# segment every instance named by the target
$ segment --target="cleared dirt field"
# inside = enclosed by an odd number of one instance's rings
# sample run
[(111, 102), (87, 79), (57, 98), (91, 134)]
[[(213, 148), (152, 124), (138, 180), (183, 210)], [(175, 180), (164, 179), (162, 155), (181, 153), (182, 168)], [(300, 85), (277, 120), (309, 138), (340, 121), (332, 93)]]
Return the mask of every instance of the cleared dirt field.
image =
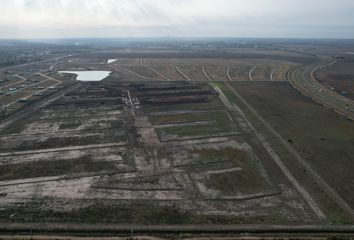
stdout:
[[(263, 60), (265, 59), (221, 59), (184, 58), (151, 58), (143, 59), (138, 58), (136, 59), (130, 59), (130, 61), (123, 61), (120, 59), (113, 63), (115, 74), (118, 75), (122, 73), (125, 75), (129, 75), (134, 78), (145, 78), (145, 80), (162, 80), (166, 81), (170, 80), (175, 81), (183, 80), (202, 81), (209, 81), (208, 76), (211, 80), (220, 81), (229, 81), (230, 77), (234, 81), (246, 81), (250, 80), (250, 70), (255, 67), (251, 74), (251, 78), (256, 81), (285, 80), (287, 71), (292, 67), (296, 66), (296, 64), (292, 62), (284, 62), (272, 59)], [(204, 66), (205, 73), (202, 71)]]
[(212, 80), (219, 81), (228, 81), (227, 74), (226, 76), (227, 66), (225, 65), (208, 65), (204, 67), (206, 72)]
[[(317, 104), (297, 91), (285, 80), (296, 67), (315, 65), (321, 54), (331, 57), (336, 56), (339, 62), (319, 71), (316, 77), (325, 85), (348, 97), (354, 96), (351, 86), (353, 57), (343, 53), (353, 49), (334, 49), (338, 44), (335, 40), (332, 47), (322, 46), (312, 39), (310, 43), (287, 45), (288, 40), (233, 42), (231, 40), (210, 45), (206, 42), (177, 43), (168, 42), (165, 47), (134, 45), (130, 47), (115, 47), (108, 45), (88, 49), (61, 59), (11, 68), (0, 72), (0, 98), (0, 105), (11, 103), (12, 115), (0, 121), (0, 225), (25, 223), (31, 227), (42, 222), (59, 226), (66, 223), (74, 228), (91, 223), (95, 226), (120, 224), (132, 226), (143, 225), (147, 229), (154, 225), (185, 225), (190, 228), (199, 225), (211, 224), (220, 227), (251, 228), (260, 231), (268, 227), (292, 228), (305, 227), (315, 228), (315, 232), (322, 229), (351, 227), (354, 222), (354, 126), (352, 122)], [(57, 73), (70, 70), (95, 71), (112, 71), (111, 75), (100, 82), (77, 82), (74, 75)], [(29, 97), (30, 102), (17, 100), (44, 89), (43, 95)], [(62, 91), (46, 88), (61, 82)], [(8, 95), (9, 87), (24, 88), (26, 88)]]
[[(133, 57), (129, 58), (125, 57), (117, 57), (115, 62), (107, 65), (107, 58), (100, 58), (99, 55), (92, 54), (91, 58), (72, 58), (59, 61), (51, 66), (52, 71), (65, 69), (66, 70), (110, 70), (114, 73), (106, 79), (112, 80), (113, 79), (131, 81), (138, 80), (177, 81), (181, 80), (204, 81), (209, 80), (203, 72), (203, 66), (210, 79), (218, 81), (226, 81), (230, 80), (226, 73), (229, 67), (229, 76), (234, 80), (250, 80), (249, 72), (254, 67), (256, 67), (252, 74), (253, 80), (284, 80), (286, 72), (297, 63), (290, 61), (286, 62), (271, 58), (267, 59), (270, 55), (263, 55), (258, 58), (246, 58), (242, 55), (231, 58), (196, 58), (189, 57), (183, 58), (172, 58), (173, 54), (169, 56), (152, 58), (148, 56), (144, 58)], [(55, 75), (60, 79), (64, 76)]]
[(180, 64), (179, 63), (178, 67), (181, 71), (192, 79), (192, 81), (206, 81), (208, 80), (205, 76), (202, 71), (202, 66), (198, 65)]
[(83, 83), (29, 117), (16, 120), (0, 131), (0, 222), (36, 222), (166, 224), (195, 224), (300, 223), (316, 223), (320, 221), (307, 203), (287, 180), (280, 170), (269, 164), (269, 157), (245, 127), (241, 117), (231, 112), (224, 100), (208, 83), (180, 82), (148, 82), (120, 83), (107, 81), (99, 83)]
[(254, 66), (247, 64), (243, 63), (237, 64), (238, 63), (230, 65), (230, 67), (229, 74), (232, 80), (239, 81), (246, 81), (250, 80), (249, 77), (249, 72), (253, 67)]
[(140, 65), (134, 65), (136, 66), (131, 65), (129, 66), (122, 66), (127, 69), (144, 77), (155, 80), (165, 80), (165, 79), (152, 70), (144, 66)]
[(353, 161), (354, 151), (354, 123), (317, 104), (310, 99), (303, 96), (292, 88), (289, 84), (284, 82), (280, 83), (265, 82), (263, 83), (231, 83), (235, 90), (244, 97), (247, 102), (271, 125), (273, 129), (279, 133), (323, 178), (351, 207), (354, 207), (354, 196), (352, 192), (354, 179), (352, 174), (354, 169)]
[(252, 72), (251, 74), (252, 80), (256, 81), (269, 80), (270, 80), (270, 76), (272, 69), (272, 67), (268, 66), (262, 66), (264, 65), (258, 66), (260, 65), (254, 67), (257, 67)]
[(64, 59), (57, 62), (52, 65), (51, 66), (50, 70), (53, 71), (78, 71), (83, 70), (81, 71), (93, 70), (99, 68), (104, 68), (107, 63), (107, 59), (97, 58), (85, 59), (87, 58), (67, 58), (69, 59)]
[(162, 77), (164, 81), (165, 80), (170, 81), (168, 80), (177, 81), (186, 80), (177, 70), (175, 66), (171, 65), (162, 64), (158, 65), (150, 65), (146, 64), (143, 66), (145, 66), (155, 71), (160, 74), (160, 77)]
[(121, 50), (106, 51), (91, 53), (83, 54), (79, 57), (89, 59), (93, 58), (100, 59), (144, 59), (144, 61), (147, 59), (217, 59), (227, 59), (225, 60), (240, 59), (242, 61), (246, 59), (254, 59), (252, 60), (263, 59), (289, 61), (297, 63), (307, 63), (313, 61), (314, 56), (310, 55), (311, 54), (305, 55), (302, 53), (291, 51), (281, 51), (262, 49), (236, 48), (238, 49), (225, 49), (225, 51), (194, 51), (196, 50), (188, 51), (183, 51), (167, 49), (167, 50), (156, 49), (152, 49), (148, 51), (140, 50), (129, 51)]

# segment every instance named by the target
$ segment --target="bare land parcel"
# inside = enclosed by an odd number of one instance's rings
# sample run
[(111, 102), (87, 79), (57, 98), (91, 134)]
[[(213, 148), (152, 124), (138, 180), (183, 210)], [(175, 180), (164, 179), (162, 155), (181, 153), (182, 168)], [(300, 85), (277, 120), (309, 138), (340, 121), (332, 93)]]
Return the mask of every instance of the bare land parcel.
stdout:
[(33, 115), (30, 119), (22, 119), (1, 130), (0, 178), (1, 204), (1, 221), (32, 222), (81, 222), (122, 223), (163, 224), (218, 223), (288, 223), (319, 222), (323, 221), (294, 188), (251, 134), (243, 120), (224, 105), (228, 103), (208, 84), (193, 84), (189, 82), (161, 83), (113, 83), (109, 81), (105, 83), (82, 83), (77, 88)]
[[(29, 87), (8, 96), (0, 96), (0, 102), (4, 105), (15, 102), (11, 114), (0, 122), (0, 222), (4, 224), (19, 223), (32, 224), (44, 222), (54, 225), (60, 223), (83, 224), (182, 225), (202, 224), (223, 225), (277, 225), (294, 226), (303, 225), (320, 226), (354, 224), (352, 184), (352, 165), (354, 128), (353, 123), (296, 91), (287, 80), (292, 69), (314, 61), (314, 56), (291, 51), (257, 49), (235, 50), (229, 48), (228, 52), (208, 51), (184, 51), (158, 50), (145, 51), (99, 50), (53, 61), (42, 66), (36, 64), (21, 71), (14, 69), (3, 74), (7, 80), (0, 87), (7, 92), (12, 83), (16, 87), (25, 84)], [(75, 76), (57, 73), (62, 70), (77, 71), (108, 71), (113, 73), (101, 82), (75, 82)], [(55, 88), (50, 95), (37, 96), (39, 100), (20, 105), (18, 100), (42, 90), (49, 91), (51, 86)], [(107, 63), (107, 58), (117, 60)]]

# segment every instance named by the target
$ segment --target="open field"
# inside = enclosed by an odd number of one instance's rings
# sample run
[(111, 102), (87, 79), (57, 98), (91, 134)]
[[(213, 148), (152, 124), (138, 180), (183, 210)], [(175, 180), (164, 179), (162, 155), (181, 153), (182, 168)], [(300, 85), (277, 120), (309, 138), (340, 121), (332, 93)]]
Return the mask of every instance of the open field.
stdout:
[[(183, 228), (210, 225), (213, 229), (244, 226), (260, 229), (307, 226), (312, 229), (351, 227), (354, 222), (353, 168), (354, 128), (353, 122), (316, 103), (319, 95), (324, 102), (327, 98), (314, 82), (318, 82), (346, 97), (350, 98), (350, 56), (341, 57), (349, 49), (324, 44), (317, 47), (307, 43), (284, 43), (280, 41), (276, 43), (266, 41), (262, 44), (242, 44), (238, 47), (191, 43), (190, 47), (142, 48), (105, 47), (74, 51), (70, 55), (22, 66), (13, 66), (0, 71), (0, 106), (0, 233), (2, 226), (35, 225), (44, 222), (51, 226), (92, 226), (100, 227), (128, 225), (137, 228), (141, 226)], [(99, 82), (78, 82), (74, 75), (58, 73), (61, 71), (111, 71), (111, 75)], [(305, 97), (300, 91), (302, 86), (310, 87), (310, 97)], [(320, 68), (321, 62), (329, 63), (338, 60), (335, 64)], [(316, 79), (309, 78), (314, 71)], [(108, 64), (108, 59), (117, 59)]]
[(250, 80), (249, 71), (255, 66), (258, 68), (253, 73), (252, 80), (285, 80), (286, 72), (292, 67), (296, 66), (296, 63), (275, 61), (269, 62), (269, 61), (249, 59), (240, 60), (236, 59), (183, 59), (179, 58), (171, 59), (161, 59), (156, 58), (152, 59), (148, 58), (141, 61), (137, 60), (138, 64), (133, 61), (128, 65), (118, 61), (112, 65), (121, 66), (144, 77), (154, 80), (181, 80), (204, 81), (209, 80), (203, 72), (203, 68), (210, 79), (217, 81), (229, 81), (230, 79), (227, 74), (227, 70), (229, 67), (229, 75), (233, 81), (243, 80)]
[(354, 58), (348, 55), (342, 60), (332, 65), (322, 69), (316, 72), (316, 77), (319, 82), (325, 86), (332, 89), (338, 93), (354, 101), (354, 75), (353, 62)]
[[(266, 161), (260, 146), (249, 140), (250, 135), (235, 116), (231, 114), (214, 90), (206, 84), (193, 84), (189, 82), (122, 84), (109, 87), (111, 83), (104, 84), (83, 84), (74, 91), (55, 101), (29, 118), (18, 120), (9, 125), (0, 132), (1, 149), (0, 162), (1, 221), (32, 222), (80, 222), (83, 218), (87, 222), (113, 223), (170, 224), (210, 223), (293, 222), (319, 222), (318, 218), (279, 170)], [(131, 101), (127, 98), (126, 91), (130, 91)], [(274, 172), (278, 172), (278, 176), (273, 178)]]
[(296, 150), (305, 161), (347, 202), (349, 206), (353, 206), (353, 196), (349, 193), (351, 188), (350, 182), (352, 170), (353, 142), (354, 127), (353, 123), (322, 107), (302, 95), (296, 91), (287, 83), (272, 83), (233, 83), (232, 85), (237, 92), (247, 101), (274, 130), (280, 134), (283, 139)]
[[(238, 134), (238, 130), (237, 126), (233, 122), (231, 116), (229, 116), (227, 112), (212, 112), (204, 114), (199, 112), (192, 113), (186, 114), (178, 114), (172, 113), (170, 116), (167, 111), (164, 116), (159, 116), (159, 118), (152, 120), (153, 124), (159, 122), (160, 122), (160, 127), (156, 130), (161, 140), (174, 139), (176, 140), (181, 139), (185, 139), (190, 137), (195, 138), (210, 137), (217, 136), (221, 134), (227, 135)], [(161, 125), (161, 121), (163, 122)], [(199, 124), (192, 124), (197, 123)]]

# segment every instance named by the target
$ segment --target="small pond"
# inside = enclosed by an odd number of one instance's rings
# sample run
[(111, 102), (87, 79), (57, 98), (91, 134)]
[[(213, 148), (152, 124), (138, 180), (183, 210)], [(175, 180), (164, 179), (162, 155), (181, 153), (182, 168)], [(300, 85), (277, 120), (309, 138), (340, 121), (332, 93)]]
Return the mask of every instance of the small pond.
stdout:
[(63, 74), (72, 74), (77, 75), (76, 80), (81, 81), (101, 81), (110, 75), (113, 72), (107, 71), (61, 71), (58, 73)]

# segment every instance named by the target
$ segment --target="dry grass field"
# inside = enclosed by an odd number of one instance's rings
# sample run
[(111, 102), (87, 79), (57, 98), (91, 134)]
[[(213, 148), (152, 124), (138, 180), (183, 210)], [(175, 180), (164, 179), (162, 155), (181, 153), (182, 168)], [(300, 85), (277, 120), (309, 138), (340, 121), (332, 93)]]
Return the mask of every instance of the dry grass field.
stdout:
[[(305, 160), (350, 206), (354, 206), (354, 196), (351, 190), (353, 187), (353, 178), (352, 173), (354, 169), (352, 162), (354, 140), (354, 126), (352, 122), (321, 106), (309, 99), (303, 96), (298, 92), (292, 88), (290, 84), (285, 82), (279, 83), (272, 82), (254, 83), (235, 83), (231, 84), (237, 92), (253, 107), (272, 128), (282, 136)], [(334, 221), (338, 220), (336, 216), (333, 216)], [(269, 135), (267, 138), (271, 139)]]
[[(298, 64), (295, 63), (278, 61), (274, 60), (264, 60), (246, 59), (242, 60), (236, 59), (192, 59), (188, 58), (184, 59), (178, 58), (173, 59), (149, 58), (147, 59), (132, 59), (129, 63), (119, 60), (113, 64), (120, 72), (125, 71), (121, 68), (126, 68), (125, 74), (131, 73), (136, 73), (135, 77), (141, 77), (152, 80), (177, 81), (183, 80), (202, 81), (208, 81), (209, 79), (216, 81), (229, 81), (230, 77), (233, 81), (249, 81), (251, 76), (252, 80), (258, 81), (285, 80), (287, 71)], [(254, 71), (250, 74), (251, 69), (255, 67)], [(229, 69), (229, 77), (227, 75), (228, 67)], [(202, 71), (204, 66), (205, 73)]]
[[(0, 223), (36, 223), (40, 222), (81, 224), (90, 223), (113, 224), (219, 224), (292, 225), (325, 225), (354, 223), (354, 217), (327, 191), (309, 169), (313, 169), (350, 207), (354, 206), (353, 183), (354, 127), (352, 122), (321, 106), (295, 90), (286, 80), (287, 73), (295, 67), (315, 61), (313, 55), (299, 53), (300, 48), (287, 51), (269, 50), (265, 48), (210, 50), (135, 50), (113, 49), (92, 51), (38, 65), (34, 64), (19, 70), (15, 68), (0, 73), (0, 88), (5, 94), (0, 95), (0, 105), (11, 105), (12, 115), (0, 122)], [(350, 97), (349, 63), (344, 60), (317, 73), (320, 82), (339, 90), (349, 87), (346, 95)], [(77, 82), (74, 75), (60, 74), (59, 71), (112, 71), (102, 82)], [(309, 166), (301, 165), (287, 145)], [(30, 102), (24, 103), (17, 100), (27, 97)], [(33, 113), (19, 110), (33, 107)], [(19, 88), (8, 95), (9, 87)], [(333, 79), (346, 79), (340, 83)], [(58, 88), (48, 90), (57, 84)], [(108, 64), (109, 59), (117, 60)], [(38, 95), (39, 90), (46, 94)], [(249, 106), (255, 109), (257, 116)], [(343, 73), (336, 73), (339, 68)]]
[(354, 57), (349, 56), (345, 59), (338, 62), (333, 65), (327, 67), (316, 72), (316, 76), (317, 80), (325, 86), (332, 89), (338, 93), (354, 101), (354, 72), (353, 63)]

